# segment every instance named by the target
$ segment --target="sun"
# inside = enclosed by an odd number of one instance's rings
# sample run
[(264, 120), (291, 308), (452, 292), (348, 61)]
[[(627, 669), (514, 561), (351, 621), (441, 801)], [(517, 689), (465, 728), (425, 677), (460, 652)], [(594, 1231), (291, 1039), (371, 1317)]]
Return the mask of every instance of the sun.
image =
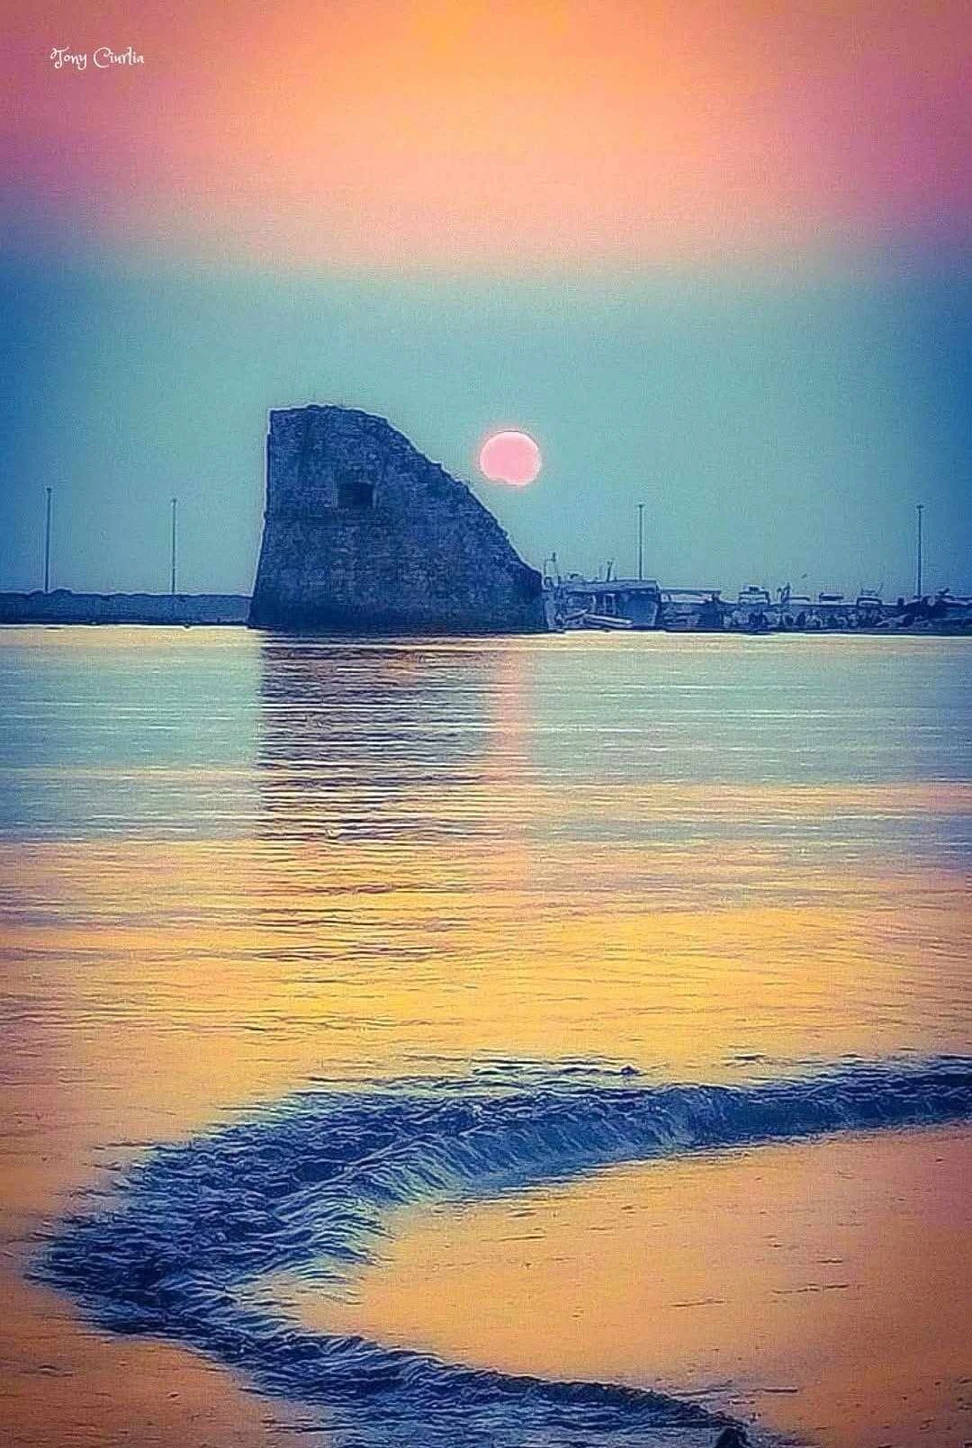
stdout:
[(515, 487), (523, 487), (533, 482), (541, 472), (542, 458), (539, 446), (529, 434), (516, 430), (505, 430), (489, 435), (482, 445), (479, 456), (479, 467), (484, 477), (493, 482), (503, 483)]

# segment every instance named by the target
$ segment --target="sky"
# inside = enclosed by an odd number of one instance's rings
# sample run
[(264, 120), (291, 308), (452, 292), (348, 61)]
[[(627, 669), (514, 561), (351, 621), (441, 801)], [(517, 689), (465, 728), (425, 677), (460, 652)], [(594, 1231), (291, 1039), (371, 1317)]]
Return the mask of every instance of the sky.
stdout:
[[(924, 504), (926, 587), (972, 593), (972, 36), (968, 1), (786, 0), (282, 0), (270, 8), (245, 0), (36, 0), (10, 19), (0, 123), (3, 486), (0, 490), (0, 588), (34, 588), (41, 583), (45, 487), (54, 488), (52, 585), (100, 590), (167, 589), (169, 498), (179, 496), (181, 588), (248, 592), (259, 546), (267, 409), (338, 401), (384, 415), (421, 449), (472, 484), (533, 564), (556, 552), (563, 568), (635, 570), (638, 502), (645, 503), (645, 570), (669, 586), (793, 585), (796, 592), (882, 586), (890, 597), (913, 587), (915, 505)], [(477, 476), (483, 436), (508, 426), (536, 436), (546, 464), (536, 483), (514, 491)], [(141, 63), (111, 62), (131, 47)]]

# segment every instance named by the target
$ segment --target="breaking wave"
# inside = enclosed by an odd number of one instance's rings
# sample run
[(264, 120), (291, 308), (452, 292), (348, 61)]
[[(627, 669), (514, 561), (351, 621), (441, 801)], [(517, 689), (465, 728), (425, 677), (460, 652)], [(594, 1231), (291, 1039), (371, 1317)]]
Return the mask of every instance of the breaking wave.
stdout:
[(227, 1125), (181, 1144), (158, 1148), (128, 1171), (99, 1207), (65, 1220), (43, 1247), (34, 1275), (73, 1294), (97, 1323), (118, 1332), (160, 1335), (192, 1346), (241, 1371), (262, 1390), (303, 1403), (336, 1448), (452, 1448), (474, 1443), (503, 1448), (646, 1448), (650, 1445), (711, 1445), (725, 1419), (696, 1404), (645, 1390), (587, 1383), (554, 1382), (447, 1365), (427, 1355), (303, 1329), (251, 1288), (269, 1273), (299, 1271), (338, 1287), (371, 1256), (391, 1210), (408, 1204), (488, 1196), (622, 1162), (849, 1130), (937, 1123), (972, 1116), (972, 1060), (938, 1058), (918, 1063), (857, 1064), (818, 1074), (747, 1085), (656, 1085), (630, 1068), (490, 1066), (462, 1078), (406, 1079), (349, 1089), (315, 1088), (300, 1092), (255, 1119)]

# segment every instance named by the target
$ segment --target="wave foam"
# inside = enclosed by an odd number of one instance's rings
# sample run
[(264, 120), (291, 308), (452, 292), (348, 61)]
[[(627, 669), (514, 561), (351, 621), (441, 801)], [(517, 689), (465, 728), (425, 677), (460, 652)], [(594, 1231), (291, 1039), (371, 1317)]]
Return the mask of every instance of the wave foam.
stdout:
[(270, 1273), (299, 1271), (338, 1284), (371, 1255), (390, 1210), (408, 1204), (498, 1193), (623, 1162), (840, 1131), (936, 1123), (972, 1116), (972, 1060), (941, 1058), (914, 1064), (860, 1064), (806, 1077), (744, 1085), (654, 1085), (628, 1068), (616, 1071), (577, 1067), (494, 1067), (457, 1079), (407, 1079), (348, 1090), (318, 1089), (301, 1092), (261, 1116), (156, 1150), (127, 1173), (102, 1209), (68, 1219), (44, 1248), (35, 1275), (74, 1294), (98, 1323), (117, 1332), (157, 1334), (189, 1344), (244, 1372), (262, 1389), (309, 1405), (336, 1448), (456, 1448), (473, 1442), (500, 1448), (616, 1448), (711, 1445), (723, 1418), (695, 1404), (648, 1391), (600, 1384), (550, 1382), (446, 1365), (429, 1356), (303, 1330), (274, 1307), (247, 1294), (248, 1285)]

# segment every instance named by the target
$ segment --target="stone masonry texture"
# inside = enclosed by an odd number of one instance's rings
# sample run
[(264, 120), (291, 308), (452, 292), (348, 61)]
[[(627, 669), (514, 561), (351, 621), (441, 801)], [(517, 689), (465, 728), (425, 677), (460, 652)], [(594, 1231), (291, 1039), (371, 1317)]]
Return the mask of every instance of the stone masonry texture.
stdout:
[(382, 634), (486, 634), (542, 631), (545, 626), (540, 575), (521, 561), (497, 521), (466, 486), (420, 453), (384, 419), (345, 407), (316, 406), (272, 411), (267, 446), (267, 494), (263, 539), (249, 617), (250, 626), (274, 630)]

